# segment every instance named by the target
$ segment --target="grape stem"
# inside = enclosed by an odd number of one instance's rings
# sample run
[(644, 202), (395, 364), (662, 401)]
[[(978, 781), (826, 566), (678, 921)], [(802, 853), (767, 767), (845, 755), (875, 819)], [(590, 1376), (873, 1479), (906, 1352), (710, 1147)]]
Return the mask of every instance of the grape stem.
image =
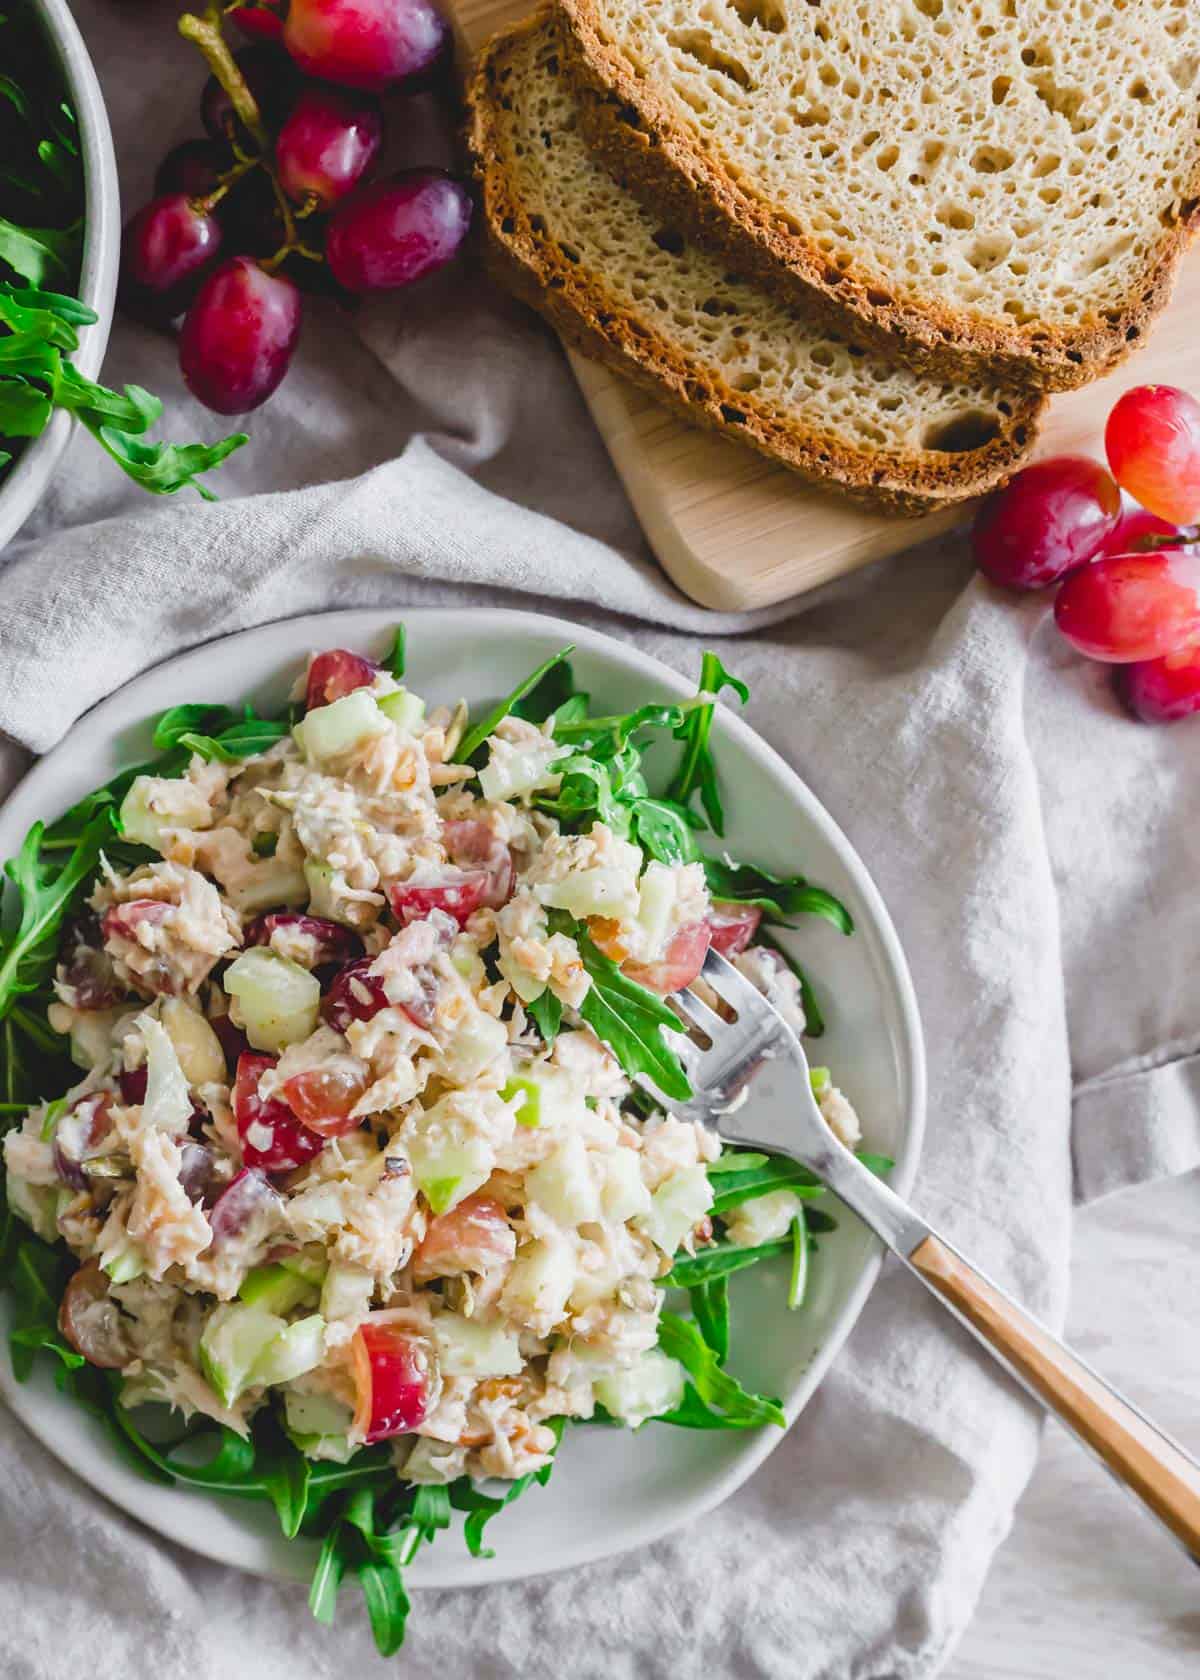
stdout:
[(185, 12), (179, 19), (178, 28), (181, 35), (198, 46), (214, 75), (228, 96), (237, 116), (262, 153), (269, 152), (270, 142), (259, 107), (223, 36), (220, 8), (210, 4), (203, 17)]
[(1200, 524), (1188, 527), (1182, 527), (1175, 533), (1153, 533), (1143, 536), (1137, 543), (1133, 552), (1155, 552), (1160, 550), (1194, 546), (1200, 542)]

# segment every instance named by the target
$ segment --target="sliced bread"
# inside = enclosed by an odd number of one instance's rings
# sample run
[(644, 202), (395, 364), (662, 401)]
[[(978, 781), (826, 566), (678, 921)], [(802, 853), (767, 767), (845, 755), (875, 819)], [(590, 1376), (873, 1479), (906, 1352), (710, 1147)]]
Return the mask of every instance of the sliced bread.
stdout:
[(559, 44), (554, 24), (543, 13), (492, 41), (482, 55), (469, 96), (468, 135), (481, 188), (493, 267), (512, 289), (542, 312), (571, 344), (643, 385), (689, 418), (722, 430), (812, 479), (904, 511), (921, 511), (985, 491), (1013, 469), (1035, 436), (1041, 399), (1027, 390), (961, 378), (951, 383), (907, 370), (813, 325), (654, 218), (598, 164), (582, 138), (570, 86), (561, 76)]
[(1167, 297), (1186, 238), (1200, 217), (1200, 0), (561, 0), (568, 71), (581, 96), (589, 139), (638, 194), (695, 236), (717, 242), (740, 268), (842, 321), (855, 316), (873, 333), (895, 333), (942, 366), (981, 361), (1052, 390), (1071, 387), (1107, 370), (1136, 344)]

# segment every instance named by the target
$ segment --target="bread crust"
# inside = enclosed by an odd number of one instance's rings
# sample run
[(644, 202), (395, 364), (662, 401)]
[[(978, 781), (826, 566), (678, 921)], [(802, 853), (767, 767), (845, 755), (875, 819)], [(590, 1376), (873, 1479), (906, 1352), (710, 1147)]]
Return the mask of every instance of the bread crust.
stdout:
[(1169, 300), (1180, 261), (1200, 221), (1200, 154), (1185, 194), (1186, 214), (1165, 235), (1139, 289), (1116, 322), (1094, 316), (1068, 332), (1052, 327), (976, 319), (931, 299), (921, 308), (893, 294), (877, 276), (868, 277), (854, 267), (832, 268), (813, 240), (779, 225), (769, 203), (757, 195), (751, 183), (736, 179), (677, 122), (654, 82), (639, 75), (604, 33), (593, 0), (556, 0), (565, 70), (579, 99), (582, 125), (589, 143), (610, 169), (643, 203), (673, 218), (688, 235), (722, 252), (743, 272), (844, 332), (849, 331), (921, 370), (960, 376), (966, 370), (1051, 391), (1073, 389), (1109, 372), (1130, 354)]
[(550, 235), (539, 236), (510, 179), (496, 97), (509, 50), (550, 24), (550, 14), (544, 10), (492, 39), (483, 51), (467, 93), (466, 141), (482, 196), (489, 268), (503, 285), (542, 314), (568, 343), (588, 357), (607, 364), (689, 420), (735, 438), (819, 486), (836, 489), (875, 508), (916, 515), (982, 494), (1004, 480), (1032, 447), (1044, 398), (1031, 390), (1014, 391), (1014, 411), (1001, 433), (974, 450), (945, 454), (890, 451), (867, 452), (841, 443), (835, 436), (785, 423), (773, 410), (727, 384), (680, 351), (604, 287), (602, 276), (564, 258)]

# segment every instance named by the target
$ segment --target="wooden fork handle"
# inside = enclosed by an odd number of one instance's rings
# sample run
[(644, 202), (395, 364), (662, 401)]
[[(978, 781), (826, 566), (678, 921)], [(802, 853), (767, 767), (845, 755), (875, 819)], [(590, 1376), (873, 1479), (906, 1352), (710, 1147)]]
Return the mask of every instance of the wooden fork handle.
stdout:
[(1115, 1476), (1165, 1525), (1196, 1561), (1200, 1563), (1200, 1467), (1181, 1447), (1164, 1435), (1045, 1328), (940, 1239), (929, 1234), (908, 1254), (908, 1262), (930, 1289), (947, 1302), (974, 1333), (1006, 1363), (1021, 1382), (1093, 1450)]

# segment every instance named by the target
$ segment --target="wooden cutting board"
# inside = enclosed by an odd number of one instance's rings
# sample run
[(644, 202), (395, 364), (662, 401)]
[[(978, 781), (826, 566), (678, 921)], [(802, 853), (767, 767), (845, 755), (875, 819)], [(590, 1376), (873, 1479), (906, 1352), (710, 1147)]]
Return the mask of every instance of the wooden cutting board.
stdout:
[[(653, 550), (678, 588), (703, 605), (728, 612), (765, 606), (797, 594), (947, 530), (970, 516), (969, 505), (917, 519), (871, 513), (811, 488), (751, 450), (684, 422), (603, 366), (568, 351), (573, 370)], [(1036, 453), (1100, 452), (1104, 420), (1117, 395), (1131, 384), (1160, 381), (1200, 391), (1200, 248), (1186, 258), (1173, 299), (1144, 348), (1106, 379), (1051, 400)], [(454, 0), (464, 58), (499, 29), (530, 11), (530, 0)]]

